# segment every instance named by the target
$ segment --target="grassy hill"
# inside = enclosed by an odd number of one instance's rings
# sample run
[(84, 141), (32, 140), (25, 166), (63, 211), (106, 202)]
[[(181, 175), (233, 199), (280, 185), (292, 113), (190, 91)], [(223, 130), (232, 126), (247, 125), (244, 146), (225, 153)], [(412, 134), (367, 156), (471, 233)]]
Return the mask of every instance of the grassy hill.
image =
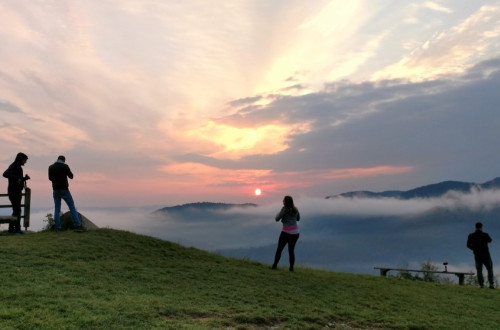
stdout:
[(267, 264), (231, 259), (153, 238), (110, 229), (101, 229), (85, 233), (55, 232), (33, 233), (21, 236), (0, 235), (0, 329), (205, 329), (209, 328), (218, 329), (355, 329), (359, 328), (392, 329), (422, 329), (437, 328), (460, 329), (496, 329), (500, 323), (500, 316), (497, 311), (500, 300), (500, 290), (479, 289), (471, 286), (441, 285), (365, 275), (357, 275), (298, 268), (292, 274), (285, 267), (272, 272)]

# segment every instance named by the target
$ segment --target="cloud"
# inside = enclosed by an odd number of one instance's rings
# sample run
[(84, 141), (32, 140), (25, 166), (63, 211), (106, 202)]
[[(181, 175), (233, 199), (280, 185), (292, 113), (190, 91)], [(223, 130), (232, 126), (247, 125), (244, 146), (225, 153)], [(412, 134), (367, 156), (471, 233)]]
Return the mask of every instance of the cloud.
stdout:
[(195, 139), (200, 139), (209, 140), (214, 144), (220, 146), (220, 150), (208, 155), (220, 158), (239, 158), (245, 155), (256, 153), (263, 154), (272, 154), (283, 150), (287, 148), (285, 140), (290, 130), (299, 129), (295, 127), (290, 128), (276, 125), (270, 125), (255, 127), (236, 127), (209, 122), (206, 126), (192, 131), (188, 132), (188, 137), (194, 136)]
[(236, 100), (234, 100), (230, 102), (229, 103), (230, 106), (237, 107), (249, 104), (252, 104), (262, 99), (262, 96), (256, 96), (252, 97), (248, 97)]
[[(491, 114), (495, 119), (490, 106), (478, 107), (473, 105), (496, 99), (492, 88), (497, 83), (499, 67), (491, 61), (487, 68), (489, 74), (469, 80), (467, 75), (453, 79), (421, 83), (412, 83), (398, 80), (375, 83), (352, 84), (348, 83), (327, 85), (324, 91), (300, 96), (287, 96), (278, 98), (270, 104), (217, 119), (214, 121), (236, 126), (245, 125), (264, 125), (278, 121), (286, 125), (290, 125), (306, 122), (310, 124), (310, 129), (289, 136), (290, 149), (279, 154), (284, 156), (293, 148), (295, 157), (302, 158), (310, 155), (307, 151), (312, 150), (318, 153), (309, 158), (319, 166), (333, 162), (317, 162), (318, 157), (342, 155), (342, 159), (352, 159), (345, 154), (353, 147), (358, 155), (362, 156), (361, 147), (370, 157), (377, 153), (384, 152), (385, 148), (398, 145), (408, 149), (419, 146), (412, 144), (412, 136), (418, 136), (420, 142), (446, 138), (447, 134), (453, 134), (459, 139), (463, 125), (471, 125), (477, 120)], [(472, 117), (469, 111), (471, 107), (479, 108)], [(477, 72), (478, 66), (469, 72)], [(306, 164), (304, 168), (311, 168), (311, 164)], [(474, 144), (476, 137), (469, 140)], [(355, 142), (362, 139), (363, 144)], [(325, 150), (321, 156), (319, 150)]]
[[(495, 104), (499, 103), (496, 87), (500, 78), (498, 59), (478, 64), (463, 75), (451, 79), (415, 83), (399, 80), (364, 83), (360, 84), (345, 82), (327, 84), (321, 92), (295, 96), (274, 95), (268, 104), (261, 104), (226, 116), (213, 119), (213, 127), (252, 129), (278, 124), (289, 129), (280, 148), (273, 148), (275, 141), (266, 141), (271, 135), (263, 135), (261, 142), (269, 151), (252, 149), (234, 158), (222, 157), (211, 148), (199, 148), (214, 143), (216, 135), (207, 128), (203, 136), (192, 137), (191, 143), (195, 146), (166, 157), (161, 150), (177, 148), (171, 143), (163, 147), (160, 140), (155, 151), (151, 151), (152, 144), (142, 149), (140, 139), (131, 139), (132, 131), (122, 126), (105, 134), (111, 140), (101, 143), (100, 148), (80, 142), (90, 138), (74, 127), (61, 125), (56, 119), (42, 118), (30, 126), (33, 131), (11, 131), (22, 129), (21, 122), (23, 118), (10, 117), (9, 121), (17, 120), (16, 125), (4, 126), (5, 140), (10, 136), (21, 144), (23, 134), (45, 135), (47, 151), (64, 142), (78, 146), (78, 152), (67, 153), (79, 174), (96, 180), (75, 180), (75, 187), (90, 197), (101, 189), (116, 191), (116, 200), (137, 195), (132, 191), (121, 198), (127, 191), (126, 184), (132, 184), (143, 192), (145, 197), (134, 202), (150, 200), (159, 203), (174, 190), (178, 198), (187, 198), (191, 201), (202, 199), (205, 194), (221, 202), (223, 195), (230, 194), (235, 198), (230, 201), (243, 201), (257, 185), (263, 189), (265, 198), (278, 198), (285, 190), (296, 194), (329, 195), (358, 188), (368, 189), (375, 185), (380, 191), (401, 184), (405, 187), (421, 184), (421, 177), (427, 177), (429, 182), (451, 179), (484, 181), (499, 175), (493, 164), (498, 162), (495, 150), (498, 143), (496, 131), (498, 125)], [(34, 159), (27, 165), (31, 173), (35, 164), (43, 174), (55, 155), (66, 152), (58, 148), (48, 160)], [(58, 133), (48, 128), (49, 123), (64, 128), (67, 140), (56, 140)], [(124, 144), (112, 145), (112, 135), (119, 135)], [(124, 153), (124, 149), (133, 148), (136, 144), (138, 149), (131, 153)], [(196, 196), (187, 197), (194, 191), (198, 192)], [(115, 169), (108, 174), (110, 166)], [(45, 175), (41, 174), (45, 184)]]
[(326, 199), (302, 198), (301, 200), (306, 206), (306, 211), (308, 214), (323, 215), (344, 215), (367, 216), (374, 217), (383, 215), (386, 216), (410, 216), (418, 214), (422, 214), (440, 208), (451, 210), (468, 209), (474, 212), (489, 211), (498, 206), (500, 201), (500, 191), (495, 190), (491, 191), (480, 191), (474, 190), (470, 194), (466, 194), (451, 192), (440, 198), (420, 199), (401, 200), (390, 198), (342, 198)]
[(452, 13), (453, 11), (452, 9), (444, 6), (436, 2), (432, 1), (427, 1), (421, 5), (425, 8), (440, 12), (448, 13)]
[[(437, 33), (423, 43), (410, 54), (403, 57), (400, 61), (385, 68), (373, 74), (372, 79), (376, 80), (383, 79), (405, 78), (415, 81), (434, 79), (439, 76), (457, 73), (462, 73), (475, 64), (478, 59), (484, 59), (496, 51), (494, 41), (500, 34), (500, 24), (496, 18), (500, 12), (500, 5), (484, 5), (475, 13), (460, 23), (443, 32)], [(425, 6), (434, 10), (445, 11), (443, 7), (439, 6), (432, 2), (425, 2)]]
[(13, 104), (10, 103), (6, 101), (0, 100), (0, 111), (11, 112), (11, 113), (22, 112), (22, 110)]
[[(197, 200), (206, 196), (219, 200), (246, 200), (255, 183), (267, 188), (262, 199), (277, 199), (285, 190), (320, 196), (366, 186), (381, 189), (391, 185), (412, 185), (425, 178), (431, 181), (454, 177), (462, 179), (490, 178), (493, 174), (496, 114), (490, 110), (498, 101), (494, 90), (497, 68), (498, 2), (464, 4), (423, 1), (416, 4), (365, 1), (298, 1), (278, 2), (258, 1), (227, 3), (216, 6), (200, 1), (142, 3), (136, 0), (47, 4), (22, 1), (1, 3), (0, 20), (6, 24), (0, 34), (4, 47), (0, 49), (0, 111), (4, 114), (0, 127), (4, 166), (20, 149), (31, 156), (26, 170), (36, 174), (31, 184), (47, 194), (46, 167), (61, 153), (71, 157), (82, 180), (74, 182), (75, 194), (81, 193), (86, 204), (108, 202), (139, 205), (148, 200), (153, 202)], [(425, 24), (407, 25), (403, 17), (414, 17)], [(487, 117), (485, 129), (478, 126)], [(220, 183), (201, 174), (218, 178)], [(113, 191), (104, 196), (98, 191)], [(198, 168), (191, 175), (194, 162)]]
[[(447, 179), (487, 180), (497, 176), (495, 154), (497, 118), (495, 104), (499, 102), (496, 90), (500, 70), (498, 59), (484, 62), (473, 67), (465, 73), (448, 79), (420, 82), (397, 80), (360, 83), (342, 82), (327, 84), (321, 92), (295, 96), (275, 94), (272, 99), (264, 96), (247, 99), (241, 111), (236, 107), (234, 113), (227, 116), (212, 119), (212, 127), (227, 127), (228, 131), (251, 127), (268, 127), (277, 123), (289, 130), (281, 148), (269, 149), (268, 153), (251, 147), (238, 157), (229, 159), (209, 148), (177, 156), (174, 164), (163, 168), (172, 175), (172, 181), (195, 182), (215, 186), (217, 181), (222, 186), (229, 182), (249, 186), (262, 185), (269, 197), (277, 197), (278, 192), (290, 189), (295, 193), (313, 193), (308, 187), (314, 187), (314, 194), (329, 195), (352, 189), (352, 182), (363, 190), (375, 183), (382, 189), (391, 189), (385, 180), (416, 185), (421, 184), (421, 177), (433, 176), (428, 181), (442, 181)], [(217, 132), (206, 127), (203, 136), (193, 136), (193, 144), (200, 146), (216, 141)], [(272, 147), (276, 140), (272, 135), (263, 135), (262, 143)], [(260, 102), (263, 97), (269, 98), (270, 103), (251, 106), (250, 101)], [(477, 173), (469, 179), (459, 173)], [(306, 123), (308, 129), (292, 129)], [(491, 159), (480, 164), (475, 161), (479, 159)], [(349, 182), (351, 188), (345, 187), (344, 182)], [(411, 175), (413, 182), (406, 181)], [(204, 170), (200, 172), (192, 167)]]

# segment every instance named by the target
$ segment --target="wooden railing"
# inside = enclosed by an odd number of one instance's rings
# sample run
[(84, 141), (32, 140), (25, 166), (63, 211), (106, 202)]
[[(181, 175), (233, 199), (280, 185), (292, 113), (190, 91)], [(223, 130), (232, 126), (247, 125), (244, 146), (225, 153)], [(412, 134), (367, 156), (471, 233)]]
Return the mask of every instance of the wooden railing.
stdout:
[[(27, 229), (30, 225), (30, 218), (31, 196), (31, 189), (27, 186), (22, 194), (24, 198), (24, 203), (22, 202), (21, 206), (24, 210), (24, 212), (22, 212), (21, 218), (23, 218), (23, 227), (24, 227), (26, 231)], [(0, 223), (9, 223), (17, 220), (17, 218), (12, 216), (0, 216)], [(10, 204), (6, 205), (0, 205), (0, 208), (10, 208), (13, 206)], [(8, 197), (8, 194), (0, 194), (0, 197)]]

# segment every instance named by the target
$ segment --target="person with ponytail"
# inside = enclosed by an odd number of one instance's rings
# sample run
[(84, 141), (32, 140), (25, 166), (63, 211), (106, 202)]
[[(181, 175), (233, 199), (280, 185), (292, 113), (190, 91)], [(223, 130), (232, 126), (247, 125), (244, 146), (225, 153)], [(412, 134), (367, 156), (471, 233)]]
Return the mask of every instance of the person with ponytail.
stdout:
[(294, 251), (299, 235), (299, 229), (297, 223), (300, 219), (300, 214), (297, 208), (294, 204), (293, 198), (290, 196), (285, 196), (283, 200), (283, 206), (275, 218), (276, 222), (281, 221), (282, 223), (282, 230), (278, 241), (278, 245), (275, 254), (274, 262), (271, 269), (276, 269), (282, 254), (284, 248), (288, 243), (289, 263), (289, 270), (294, 272), (295, 255)]

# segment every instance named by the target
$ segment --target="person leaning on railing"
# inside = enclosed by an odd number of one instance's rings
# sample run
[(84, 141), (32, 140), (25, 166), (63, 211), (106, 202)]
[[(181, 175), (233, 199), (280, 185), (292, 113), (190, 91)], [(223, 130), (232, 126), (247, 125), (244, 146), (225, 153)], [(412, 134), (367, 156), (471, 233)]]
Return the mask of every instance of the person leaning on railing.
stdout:
[(17, 218), (17, 220), (9, 223), (9, 227), (8, 232), (10, 233), (25, 234), (21, 230), (20, 222), (21, 214), (21, 209), (22, 191), (25, 186), (25, 182), (31, 178), (27, 175), (24, 175), (22, 167), (26, 164), (28, 157), (26, 154), (20, 152), (16, 156), (14, 161), (3, 174), (3, 178), (4, 177), (8, 179), (8, 196), (11, 203), (13, 211), (12, 216)]

